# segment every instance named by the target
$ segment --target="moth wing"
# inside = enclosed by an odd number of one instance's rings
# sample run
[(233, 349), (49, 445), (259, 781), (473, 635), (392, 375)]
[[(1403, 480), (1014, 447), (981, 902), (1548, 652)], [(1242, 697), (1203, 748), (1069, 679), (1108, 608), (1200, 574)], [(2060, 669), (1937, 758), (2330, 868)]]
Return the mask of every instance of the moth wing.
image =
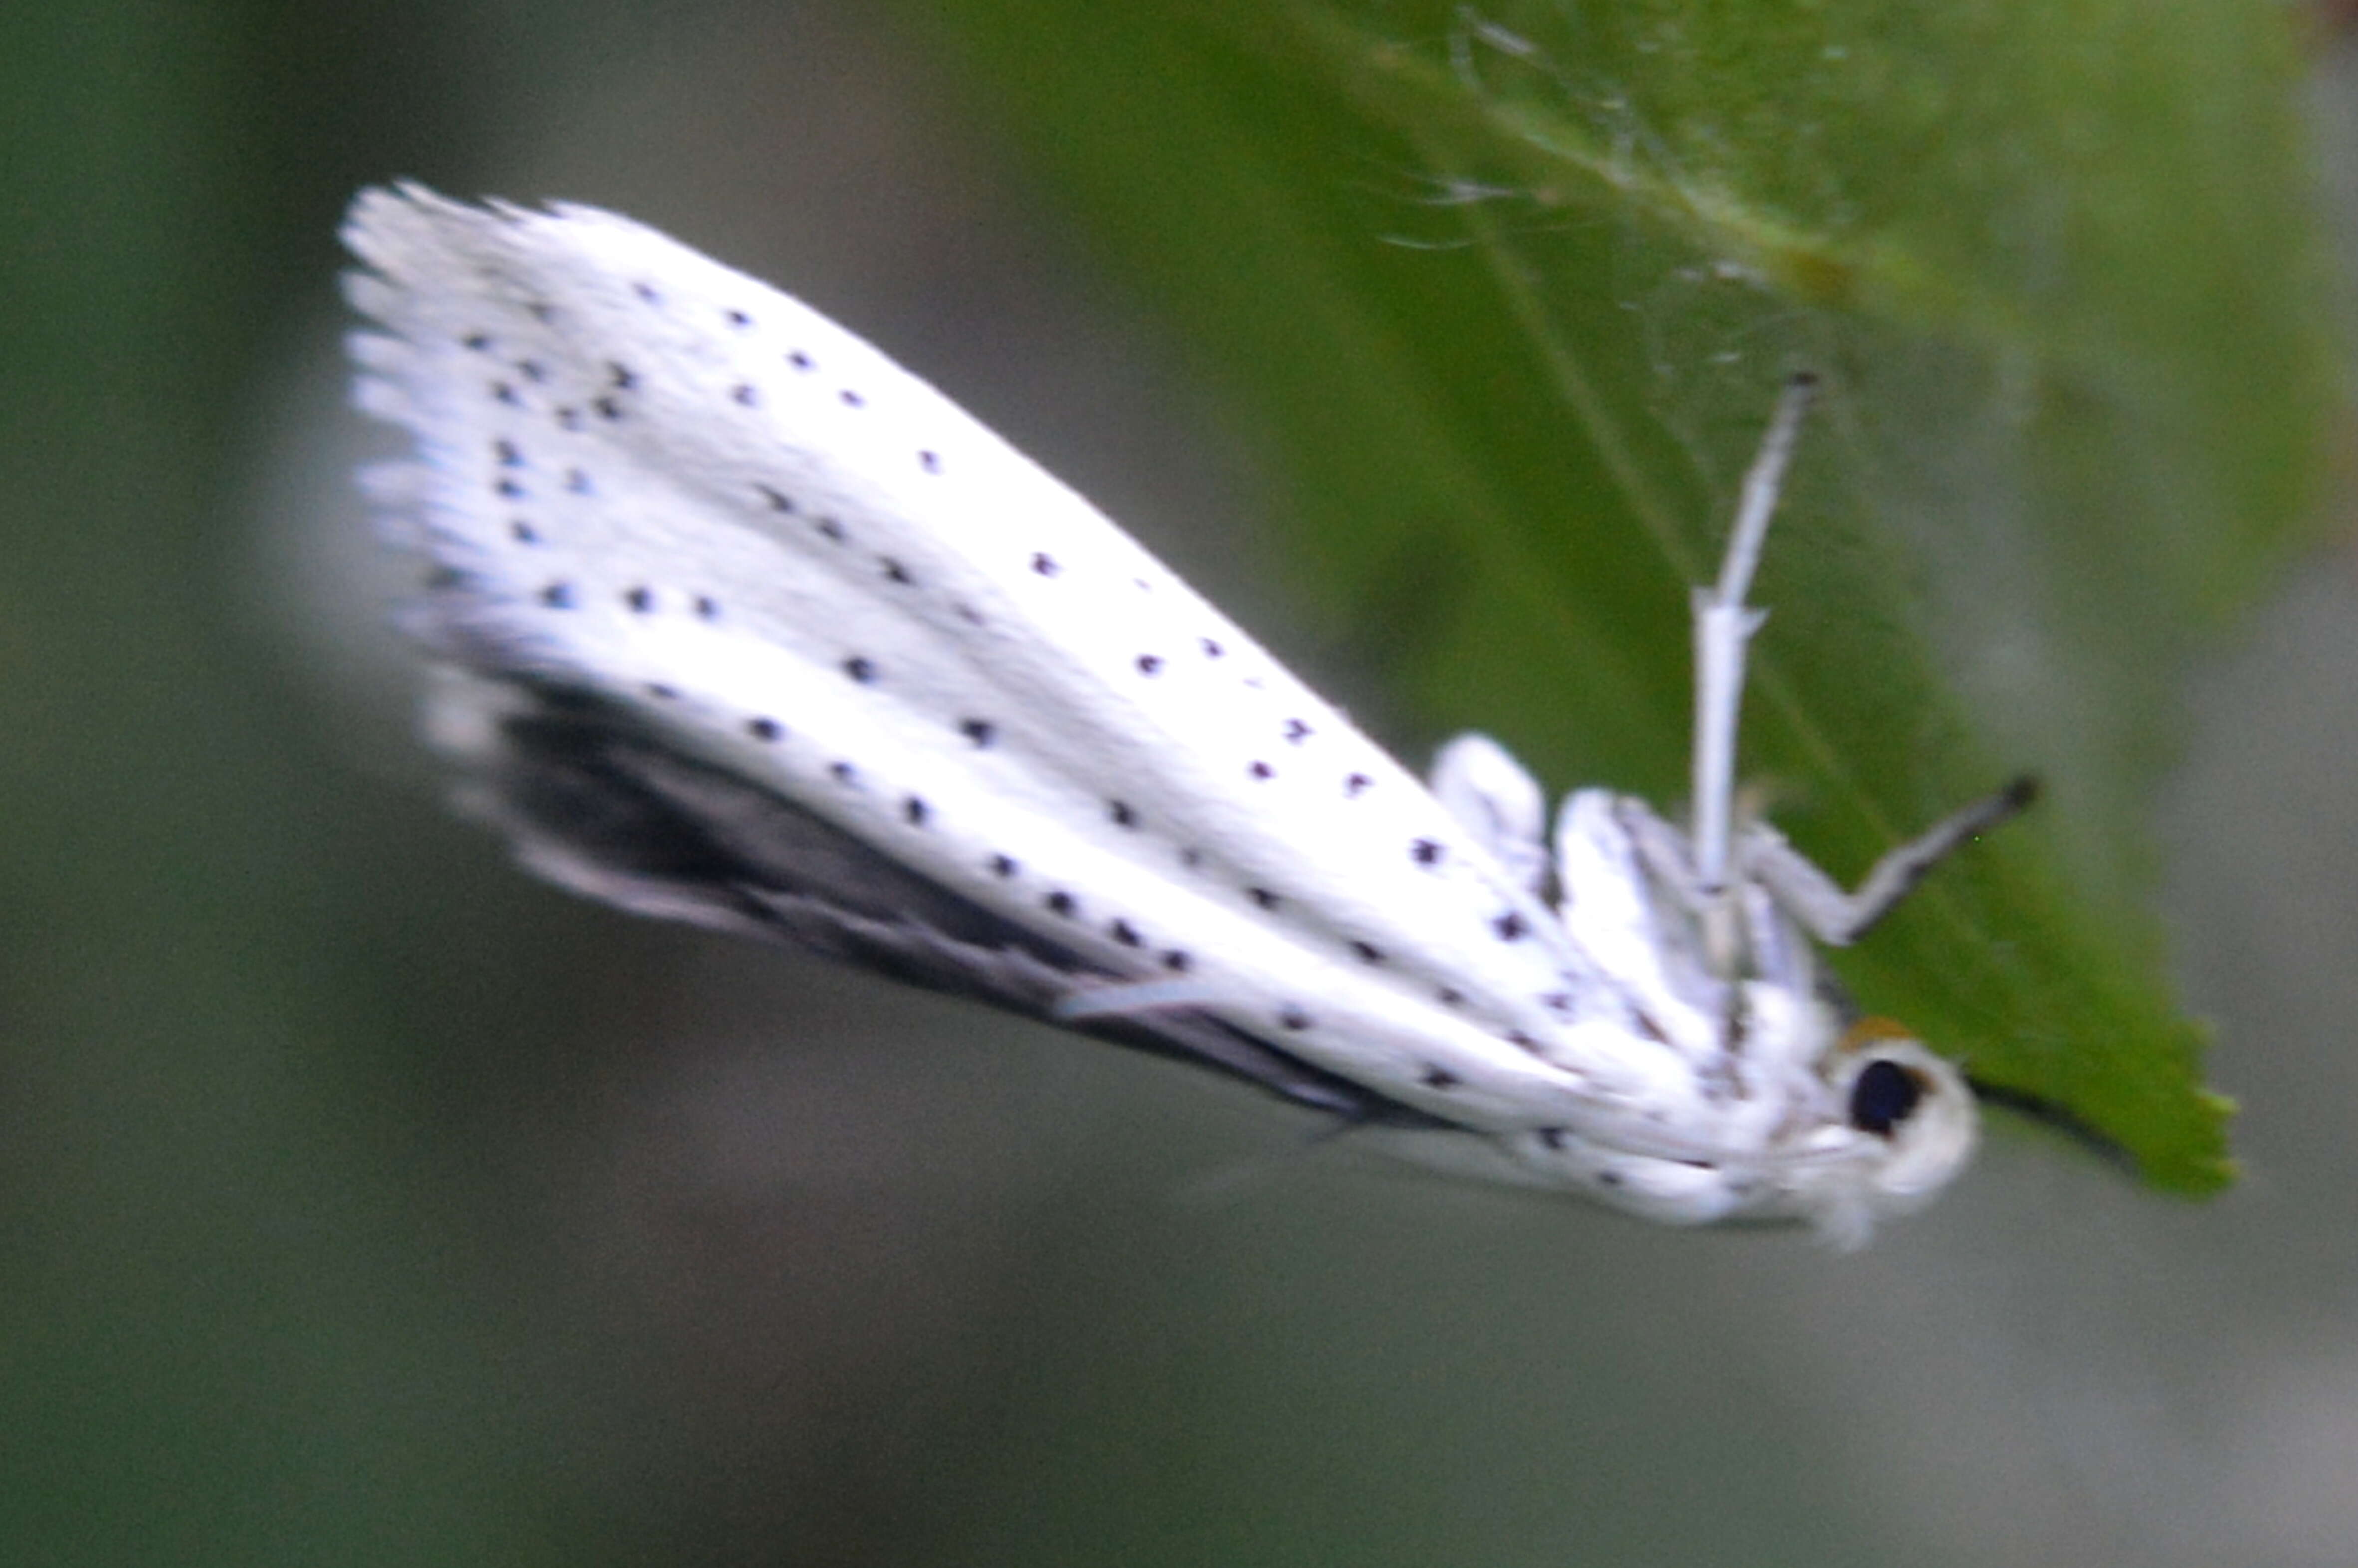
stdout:
[(1081, 498), (918, 379), (806, 305), (628, 220), (580, 207), (474, 209), (414, 187), (361, 196), (345, 237), (371, 270), (350, 280), (352, 301), (385, 329), (354, 340), (362, 406), (415, 432), (419, 460), (378, 480), (395, 529), (436, 566), (414, 622), (441, 653), (479, 675), (611, 716), (665, 750), (789, 805), (871, 853), (858, 875), (895, 865), (1101, 972), (1132, 980), (1184, 973), (1202, 983), (1206, 1014), (1259, 1039), (1283, 1033), (1290, 1055), (1436, 1113), (1495, 1122), (1575, 1117), (1610, 1087), (1566, 1070), (1568, 1034), (1598, 994), (1595, 968), (1529, 884), (1417, 781)]

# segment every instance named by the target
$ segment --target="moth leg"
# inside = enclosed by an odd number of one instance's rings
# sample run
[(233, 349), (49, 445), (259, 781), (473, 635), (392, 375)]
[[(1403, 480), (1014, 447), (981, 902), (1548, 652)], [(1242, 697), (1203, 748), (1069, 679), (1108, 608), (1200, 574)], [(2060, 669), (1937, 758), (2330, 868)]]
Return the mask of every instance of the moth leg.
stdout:
[(1551, 865), (1544, 839), (1546, 807), (1541, 787), (1503, 746), (1487, 735), (1468, 731), (1451, 741), (1437, 753), (1430, 778), (1432, 790), (1450, 814), (1506, 866), (1521, 886), (1536, 897), (1544, 897)]
[(1688, 839), (1680, 828), (1660, 817), (1644, 799), (1635, 796), (1616, 796), (1613, 803), (1615, 819), (1648, 876), (1669, 893), (1679, 908), (1699, 916), (1712, 902), (1698, 878)]
[(1742, 845), (1746, 872), (1767, 887), (1773, 897), (1819, 939), (1832, 946), (1849, 946), (1903, 900), (1936, 864), (1974, 838), (2024, 810), (2038, 795), (2037, 781), (2027, 775), (1942, 818), (1927, 831), (1881, 856), (1855, 891), (1845, 891), (1765, 821), (1747, 825)]
[(1730, 864), (1736, 750), (1747, 643), (1767, 614), (1744, 603), (1801, 420), (1815, 393), (1816, 377), (1804, 373), (1790, 378), (1742, 487), (1737, 513), (1716, 584), (1693, 590), (1696, 684), (1692, 790), (1693, 874), (1707, 901), (1715, 901), (1727, 885)]

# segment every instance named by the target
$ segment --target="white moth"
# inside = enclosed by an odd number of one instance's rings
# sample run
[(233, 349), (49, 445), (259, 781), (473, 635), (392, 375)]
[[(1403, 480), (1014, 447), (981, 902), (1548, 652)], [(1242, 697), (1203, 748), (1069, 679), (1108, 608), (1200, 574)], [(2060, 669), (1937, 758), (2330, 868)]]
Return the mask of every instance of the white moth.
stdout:
[(1540, 786), (1487, 737), (1454, 741), (1422, 784), (1094, 508), (926, 384), (808, 307), (627, 219), (580, 206), (472, 208), (412, 185), (362, 193), (342, 233), (367, 268), (348, 277), (351, 301), (384, 330), (353, 336), (360, 406), (415, 434), (417, 457), (366, 476), (395, 536), (432, 563), (411, 620), (449, 675), (430, 727), (467, 768), (466, 804), (500, 825), (537, 873), (624, 908), (769, 937), (1243, 1077), (1450, 1169), (1583, 1193), (1660, 1222), (1803, 1218), (1844, 1245), (1927, 1199), (1966, 1162), (1977, 1136), (1974, 1098), (1955, 1069), (1891, 1024), (1849, 1021), (1809, 941), (1848, 943), (1940, 858), (2027, 800), (2021, 785), (1963, 811), (1888, 856), (1848, 894), (1763, 823), (1736, 819), (1733, 755), (1747, 641), (1761, 617), (1742, 603), (1807, 392), (1789, 390), (1751, 473), (1719, 583), (1696, 594), (1698, 695), (1693, 831), (1629, 797), (1586, 788), (1564, 801), (1549, 847)]

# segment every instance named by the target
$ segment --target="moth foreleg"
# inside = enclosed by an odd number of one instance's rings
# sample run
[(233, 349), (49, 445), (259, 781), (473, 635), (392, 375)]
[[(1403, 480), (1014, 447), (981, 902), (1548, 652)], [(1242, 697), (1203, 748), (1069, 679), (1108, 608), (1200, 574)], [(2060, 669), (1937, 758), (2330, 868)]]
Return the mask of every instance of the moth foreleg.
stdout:
[(2037, 782), (2027, 774), (1957, 811), (1881, 857), (1855, 891), (1847, 891), (1793, 847), (1780, 832), (1764, 821), (1747, 824), (1740, 850), (1746, 872), (1758, 881), (1817, 938), (1832, 946), (1849, 946), (1900, 903), (1935, 865), (1972, 838), (2024, 810), (2037, 797)]
[(1766, 614), (1744, 603), (1801, 421), (1816, 389), (1815, 377), (1801, 373), (1790, 378), (1742, 487), (1737, 512), (1716, 582), (1693, 593), (1695, 680), (1692, 821), (1694, 873), (1707, 897), (1714, 898), (1726, 887), (1733, 827), (1736, 753), (1747, 643)]

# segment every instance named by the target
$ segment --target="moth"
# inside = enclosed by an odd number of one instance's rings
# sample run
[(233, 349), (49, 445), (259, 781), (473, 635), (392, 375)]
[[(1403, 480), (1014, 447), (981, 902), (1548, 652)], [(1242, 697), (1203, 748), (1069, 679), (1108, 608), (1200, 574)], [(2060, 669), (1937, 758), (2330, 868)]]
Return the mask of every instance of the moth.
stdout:
[(1744, 601), (1810, 389), (1790, 385), (1747, 479), (1720, 577), (1694, 598), (1697, 690), (1692, 822), (1602, 788), (1573, 792), (1548, 827), (1541, 786), (1493, 740), (1451, 741), (1421, 783), (1092, 506), (925, 384), (809, 307), (626, 218), (581, 206), (467, 205), (406, 184), (362, 192), (345, 222), (351, 302), (375, 325), (351, 339), (360, 407), (410, 432), (416, 453), (364, 475), (390, 535), (428, 565), (406, 619), (442, 671), (428, 732), (460, 764), (461, 806), (502, 829), (526, 867), (563, 887), (632, 911), (773, 940), (1243, 1079), (1436, 1167), (1585, 1195), (1653, 1221), (1802, 1220), (1842, 1245), (1929, 1199), (1967, 1162), (1977, 1138), (1974, 1097), (1955, 1068), (1895, 1024), (1851, 1018), (1812, 946), (1855, 940), (1941, 858), (2028, 802), (2017, 783), (1894, 849), (1848, 892), (1735, 803), (1735, 748), (1747, 645), (1762, 615)]

